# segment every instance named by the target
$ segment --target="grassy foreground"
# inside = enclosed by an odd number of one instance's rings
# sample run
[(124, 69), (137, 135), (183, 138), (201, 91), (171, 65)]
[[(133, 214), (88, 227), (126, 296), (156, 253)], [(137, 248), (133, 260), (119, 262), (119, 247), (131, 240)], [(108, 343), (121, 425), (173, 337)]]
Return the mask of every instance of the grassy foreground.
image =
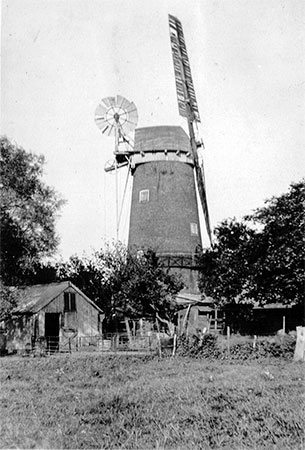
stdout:
[(279, 360), (246, 363), (212, 362), (187, 358), (163, 359), (135, 356), (104, 356), (96, 354), (75, 354), (68, 356), (55, 356), (44, 358), (1, 357), (1, 416), (0, 442), (1, 448), (40, 448), (117, 449), (226, 449), (235, 450), (257, 449), (296, 450), (304, 448), (304, 364)]

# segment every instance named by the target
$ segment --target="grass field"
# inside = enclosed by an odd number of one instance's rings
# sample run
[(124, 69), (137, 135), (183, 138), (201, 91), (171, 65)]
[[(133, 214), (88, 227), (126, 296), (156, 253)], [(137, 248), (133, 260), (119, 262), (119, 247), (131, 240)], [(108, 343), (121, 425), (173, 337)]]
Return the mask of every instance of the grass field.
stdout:
[(179, 357), (159, 359), (151, 357), (129, 356), (104, 356), (97, 354), (73, 354), (40, 358), (4, 357), (0, 359), (1, 369), (1, 448), (63, 448), (96, 449), (224, 449), (237, 450), (254, 449), (298, 450), (304, 448), (304, 364), (275, 359), (256, 362), (231, 363), (222, 361), (211, 362), (204, 360)]

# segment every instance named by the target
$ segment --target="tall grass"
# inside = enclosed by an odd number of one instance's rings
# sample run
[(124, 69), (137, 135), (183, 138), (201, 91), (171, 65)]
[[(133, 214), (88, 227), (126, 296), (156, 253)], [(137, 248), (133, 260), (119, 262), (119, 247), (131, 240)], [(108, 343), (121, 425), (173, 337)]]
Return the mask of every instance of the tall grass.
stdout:
[(303, 364), (280, 361), (273, 363), (260, 364), (254, 361), (246, 365), (221, 361), (210, 362), (188, 358), (164, 359), (149, 357), (85, 355), (74, 354), (69, 356), (54, 356), (46, 358), (29, 358), (7, 357), (1, 359), (1, 448), (39, 448), (162, 449), (222, 449), (239, 450), (254, 449), (298, 450), (304, 447), (304, 393)]

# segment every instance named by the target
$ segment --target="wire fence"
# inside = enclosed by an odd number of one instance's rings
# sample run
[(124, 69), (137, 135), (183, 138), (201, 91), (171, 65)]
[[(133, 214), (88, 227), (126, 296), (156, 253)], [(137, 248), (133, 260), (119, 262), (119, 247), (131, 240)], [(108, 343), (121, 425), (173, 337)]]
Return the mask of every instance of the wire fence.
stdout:
[(185, 356), (196, 356), (220, 359), (232, 358), (244, 360), (250, 358), (258, 358), (274, 356), (292, 357), (295, 353), (295, 360), (305, 360), (305, 327), (298, 327), (297, 331), (300, 335), (296, 343), (296, 333), (292, 334), (281, 333), (267, 337), (249, 336), (231, 335), (230, 327), (227, 327), (227, 334), (222, 336), (215, 334), (207, 333), (200, 336), (184, 334), (178, 338), (176, 334), (172, 337), (160, 332), (153, 332), (135, 336), (125, 333), (110, 333), (94, 336), (64, 336), (40, 337), (26, 343), (18, 341), (14, 349), (1, 352), (1, 356), (17, 353), (22, 356), (47, 356), (57, 354), (66, 354), (94, 352), (98, 354), (127, 354), (158, 355), (159, 357), (180, 355)]
[(170, 337), (162, 333), (153, 332), (135, 336), (130, 336), (126, 333), (108, 333), (103, 335), (89, 336), (74, 336), (70, 337), (56, 336), (41, 337), (33, 339), (31, 343), (27, 343), (23, 346), (19, 346), (18, 353), (23, 355), (42, 356), (60, 353), (89, 352), (103, 352), (107, 353), (114, 352), (156, 353), (162, 355), (162, 353), (174, 353), (176, 344), (176, 336)]

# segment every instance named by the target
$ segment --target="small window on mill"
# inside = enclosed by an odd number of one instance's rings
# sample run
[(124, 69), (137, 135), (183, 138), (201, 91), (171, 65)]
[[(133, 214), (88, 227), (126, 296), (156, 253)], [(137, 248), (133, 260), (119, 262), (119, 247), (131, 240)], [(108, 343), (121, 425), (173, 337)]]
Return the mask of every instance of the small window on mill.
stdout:
[(149, 190), (147, 189), (143, 190), (142, 189), (139, 193), (139, 202), (142, 203), (149, 202)]
[(68, 292), (64, 292), (64, 312), (75, 312), (76, 310), (76, 304), (75, 293)]
[(191, 235), (198, 236), (198, 227), (197, 223), (190, 223), (190, 225)]

